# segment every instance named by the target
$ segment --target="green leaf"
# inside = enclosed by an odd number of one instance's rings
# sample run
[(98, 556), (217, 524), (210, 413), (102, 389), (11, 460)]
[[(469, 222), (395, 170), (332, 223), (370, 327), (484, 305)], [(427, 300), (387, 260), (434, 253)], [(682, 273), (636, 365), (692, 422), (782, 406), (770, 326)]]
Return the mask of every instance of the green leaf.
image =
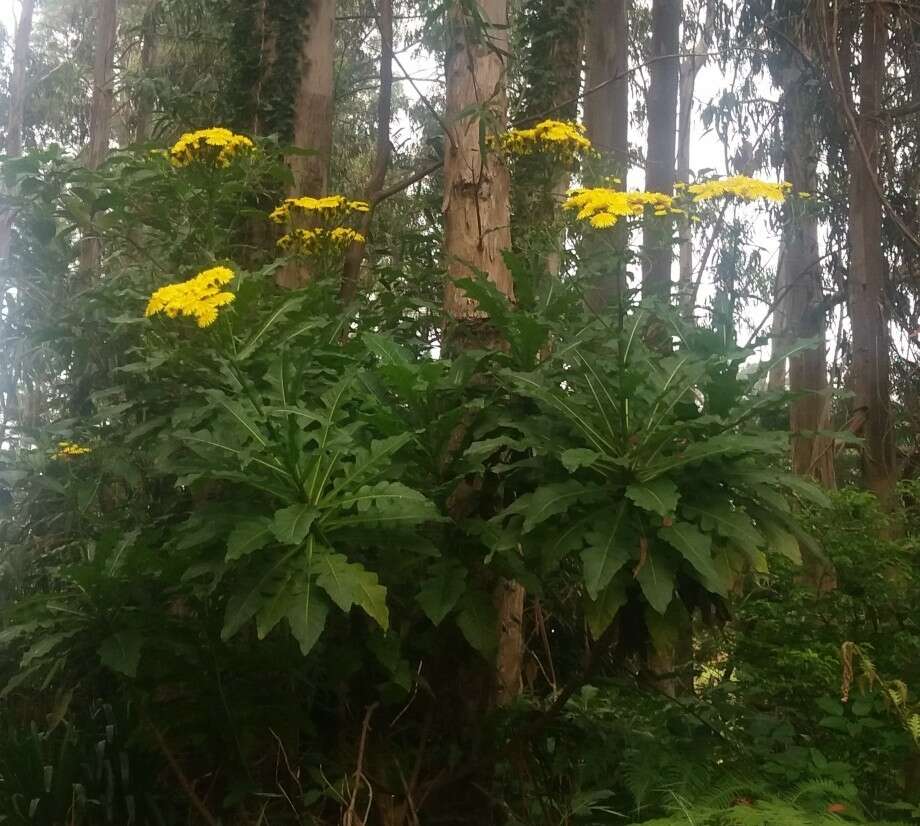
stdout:
[(683, 604), (678, 599), (671, 602), (664, 614), (659, 613), (647, 605), (644, 615), (645, 621), (654, 650), (661, 655), (672, 656), (681, 636), (681, 629), (688, 629), (690, 620)]
[(656, 552), (649, 551), (640, 566), (636, 578), (647, 601), (655, 610), (662, 614), (666, 611), (672, 599), (674, 589), (676, 567), (673, 561), (664, 553), (660, 551)]
[(250, 620), (254, 617), (266, 599), (270, 598), (286, 581), (286, 568), (299, 549), (295, 548), (280, 556), (273, 563), (262, 570), (261, 575), (247, 581), (229, 598), (225, 611), (224, 623), (221, 633), (221, 639), (225, 641), (230, 639)]
[(677, 486), (668, 478), (662, 477), (643, 484), (637, 484), (629, 485), (626, 489), (626, 496), (632, 500), (635, 504), (644, 510), (666, 516), (675, 512), (680, 495)]
[(302, 599), (292, 603), (286, 615), (291, 631), (297, 641), (304, 656), (309, 653), (321, 635), (324, 628), (329, 609), (329, 603), (322, 594), (314, 590), (308, 599)]
[[(407, 524), (420, 524), (441, 519), (435, 505), (423, 495), (417, 491), (397, 482), (381, 482), (376, 484), (363, 486), (355, 493), (342, 496), (334, 502), (335, 508), (331, 510), (328, 523), (325, 516), (322, 524), (330, 530), (347, 525), (400, 523)], [(358, 513), (341, 515), (341, 511), (356, 507)]]
[(585, 448), (574, 448), (564, 451), (561, 455), (561, 461), (566, 470), (573, 473), (581, 467), (590, 467), (602, 456), (598, 452)]
[(554, 516), (566, 512), (572, 505), (597, 499), (603, 493), (598, 487), (587, 487), (574, 480), (570, 480), (566, 482), (547, 485), (537, 488), (530, 497), (523, 526), (523, 530), (526, 534), (539, 524)]
[(626, 522), (627, 504), (624, 500), (612, 516), (601, 521), (600, 525), (588, 532), (586, 537), (587, 546), (581, 553), (584, 571), (584, 579), (587, 592), (592, 600), (596, 599), (630, 558), (631, 550)]
[(389, 338), (368, 332), (363, 332), (361, 337), (368, 351), (376, 355), (383, 365), (396, 365), (400, 366), (410, 364), (410, 358), (406, 349)]
[(102, 642), (97, 649), (101, 662), (110, 669), (132, 678), (136, 677), (137, 669), (139, 664), (143, 642), (143, 637), (135, 631), (121, 631), (109, 637)]
[(627, 601), (627, 594), (625, 584), (618, 578), (608, 584), (595, 600), (586, 600), (585, 607), (585, 618), (591, 633), (595, 640), (599, 638), (613, 621), (619, 611)]
[(347, 558), (340, 554), (323, 554), (318, 561), (316, 567), (319, 572), (317, 583), (321, 586), (340, 609), (346, 612), (356, 603), (385, 630), (389, 627), (389, 615), (386, 601), (387, 589), (380, 584), (377, 574), (369, 571), (360, 564), (349, 562)]
[(439, 625), (455, 606), (466, 589), (467, 570), (455, 562), (444, 561), (432, 566), (432, 575), (422, 584), (421, 589), (416, 598), (425, 613), (435, 626)]
[(680, 553), (702, 577), (705, 585), (712, 590), (715, 586), (715, 592), (725, 597), (727, 584), (722, 582), (714, 566), (711, 551), (712, 541), (710, 536), (702, 532), (693, 524), (683, 521), (677, 521), (673, 525), (659, 529), (658, 536)]
[(275, 512), (272, 527), (272, 533), (279, 542), (290, 545), (299, 545), (303, 543), (319, 513), (313, 505), (302, 503), (279, 510)]
[(771, 550), (785, 557), (797, 565), (802, 565), (801, 549), (798, 541), (794, 535), (780, 527), (771, 521), (762, 521), (761, 526)]
[(249, 357), (257, 347), (261, 340), (272, 326), (282, 317), (291, 310), (303, 303), (304, 297), (300, 295), (288, 299), (271, 313), (264, 323), (253, 335), (249, 340), (239, 351), (236, 356), (237, 361), (243, 361)]
[(493, 602), (486, 594), (476, 591), (467, 593), (463, 599), (457, 619), (457, 624), (466, 639), (471, 646), (485, 657), (490, 657), (495, 651), (497, 647), (497, 613)]
[(709, 531), (714, 530), (725, 538), (736, 540), (745, 551), (749, 552), (764, 547), (764, 537), (754, 526), (748, 514), (739, 508), (734, 508), (727, 500), (705, 505), (689, 505), (682, 508), (686, 517), (698, 521), (703, 529)]
[(258, 640), (263, 640), (298, 601), (298, 596), (291, 584), (294, 579), (294, 571), (289, 569), (279, 573), (278, 578), (274, 580), (272, 590), (265, 594), (256, 614), (256, 627)]
[(271, 541), (273, 536), (272, 521), (263, 517), (257, 517), (240, 522), (228, 536), (226, 561), (234, 561), (262, 548)]

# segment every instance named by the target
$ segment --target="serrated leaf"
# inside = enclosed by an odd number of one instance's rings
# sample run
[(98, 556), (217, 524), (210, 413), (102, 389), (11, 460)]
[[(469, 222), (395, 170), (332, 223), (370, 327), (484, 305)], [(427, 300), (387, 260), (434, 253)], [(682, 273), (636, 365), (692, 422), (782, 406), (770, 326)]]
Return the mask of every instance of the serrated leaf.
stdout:
[(631, 549), (627, 539), (628, 532), (626, 523), (627, 505), (624, 500), (610, 518), (604, 519), (586, 534), (587, 547), (581, 553), (583, 565), (585, 586), (590, 599), (596, 599), (630, 558)]
[(322, 554), (315, 562), (315, 568), (318, 572), (317, 582), (340, 609), (346, 612), (350, 610), (353, 605), (357, 604), (385, 630), (389, 627), (389, 615), (386, 601), (387, 589), (379, 583), (377, 574), (367, 570), (359, 563), (351, 563), (343, 554)]
[(256, 614), (256, 629), (258, 639), (263, 640), (274, 628), (289, 611), (298, 600), (297, 595), (292, 587), (292, 582), (294, 578), (294, 571), (287, 570), (280, 573), (278, 578), (272, 583), (273, 587), (270, 593), (263, 594), (263, 599)]
[(662, 477), (646, 483), (629, 485), (626, 489), (626, 496), (642, 509), (662, 516), (666, 516), (675, 512), (680, 496), (677, 486), (668, 478)]
[(111, 670), (129, 677), (135, 678), (140, 659), (143, 642), (143, 637), (135, 631), (120, 631), (105, 639), (99, 646), (97, 652), (102, 663)]
[(525, 533), (530, 532), (534, 527), (552, 517), (565, 512), (573, 505), (597, 499), (601, 492), (597, 487), (587, 487), (576, 481), (572, 480), (566, 482), (547, 485), (537, 488), (533, 493), (529, 501), (525, 514), (523, 529)]
[(765, 541), (763, 535), (755, 528), (749, 515), (740, 508), (734, 508), (727, 502), (722, 501), (711, 504), (686, 506), (682, 509), (686, 517), (698, 522), (703, 529), (709, 531), (714, 530), (723, 537), (736, 540), (742, 549), (749, 552), (763, 547)]
[(593, 638), (598, 639), (613, 621), (619, 611), (627, 601), (626, 585), (619, 579), (615, 579), (599, 594), (596, 600), (587, 599), (585, 603), (585, 618)]
[(361, 336), (366, 348), (377, 357), (383, 365), (409, 365), (410, 361), (407, 350), (390, 338), (364, 331)]
[(302, 503), (279, 510), (275, 512), (272, 527), (272, 533), (279, 542), (290, 545), (299, 545), (303, 543), (319, 513), (313, 505)]
[(254, 617), (266, 599), (271, 597), (276, 591), (280, 582), (284, 581), (286, 567), (297, 552), (296, 548), (282, 555), (261, 571), (261, 575), (247, 581), (229, 598), (225, 611), (224, 623), (221, 633), (221, 639), (225, 641), (230, 639), (249, 621)]
[[(323, 522), (324, 528), (330, 531), (340, 527), (360, 525), (373, 525), (388, 526), (397, 524), (401, 527), (443, 520), (435, 505), (422, 494), (400, 483), (392, 482), (382, 482), (374, 485), (363, 485), (356, 493), (343, 496), (335, 503), (337, 515), (330, 517), (328, 522)], [(345, 510), (357, 507), (357, 513), (340, 514), (340, 510)]]
[(262, 516), (241, 521), (228, 536), (227, 545), (226, 561), (234, 561), (262, 548), (273, 539), (272, 521)]
[(324, 630), (325, 624), (329, 609), (329, 603), (316, 589), (312, 589), (308, 599), (301, 599), (292, 603), (286, 615), (292, 634), (298, 642), (301, 652), (305, 656), (311, 651)]
[(673, 525), (659, 529), (658, 535), (685, 558), (701, 576), (706, 587), (725, 597), (727, 584), (722, 581), (714, 565), (711, 551), (712, 543), (711, 537), (701, 531), (693, 524), (683, 521), (677, 521)]
[(567, 450), (562, 453), (560, 458), (563, 465), (569, 473), (574, 473), (578, 469), (582, 467), (590, 467), (602, 456), (595, 451), (585, 448), (576, 448)]
[(654, 552), (650, 551), (642, 562), (636, 578), (647, 601), (655, 610), (662, 614), (666, 611), (672, 599), (675, 585), (675, 573), (676, 567), (671, 559), (664, 553), (660, 551)]
[(466, 589), (467, 570), (458, 564), (449, 562), (442, 562), (432, 566), (432, 575), (422, 584), (421, 589), (416, 599), (425, 613), (435, 626), (439, 625), (455, 606)]

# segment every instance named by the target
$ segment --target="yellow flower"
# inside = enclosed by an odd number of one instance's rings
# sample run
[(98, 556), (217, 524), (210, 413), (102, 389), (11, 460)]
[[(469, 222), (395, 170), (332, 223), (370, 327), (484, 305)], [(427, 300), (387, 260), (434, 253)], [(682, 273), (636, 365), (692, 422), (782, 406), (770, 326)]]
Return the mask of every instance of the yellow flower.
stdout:
[(183, 134), (170, 150), (171, 162), (178, 167), (186, 166), (195, 161), (211, 162), (220, 167), (226, 167), (240, 150), (251, 149), (254, 144), (248, 137), (234, 133), (226, 128), (214, 127)]
[(341, 226), (330, 229), (321, 228), (305, 229), (295, 229), (280, 238), (277, 243), (283, 250), (300, 254), (314, 253), (325, 250), (333, 252), (340, 252), (354, 242), (365, 243), (365, 237), (352, 228)]
[(52, 458), (59, 460), (65, 460), (70, 459), (91, 453), (91, 448), (87, 447), (68, 441), (62, 441), (58, 443), (57, 449)]
[(735, 197), (750, 201), (761, 199), (777, 202), (783, 202), (793, 186), (789, 182), (773, 183), (741, 175), (737, 175), (726, 178), (707, 181), (690, 185), (686, 189), (696, 202), (722, 197)]
[(546, 153), (551, 154), (564, 161), (570, 161), (591, 150), (591, 141), (584, 135), (585, 129), (582, 124), (567, 121), (545, 120), (530, 129), (512, 129), (501, 135), (494, 142), (502, 149), (511, 154), (519, 156), (538, 153)]
[(587, 220), (593, 227), (602, 229), (612, 227), (623, 217), (642, 216), (646, 207), (652, 208), (655, 215), (662, 216), (675, 212), (672, 197), (664, 193), (650, 192), (627, 192), (605, 188), (572, 190), (563, 205), (566, 210), (579, 210), (576, 217), (580, 220)]
[(148, 303), (145, 314), (148, 317), (161, 312), (172, 318), (183, 315), (195, 318), (198, 328), (209, 327), (218, 317), (218, 309), (235, 301), (236, 295), (219, 289), (234, 279), (234, 272), (228, 268), (219, 266), (203, 271), (193, 278), (187, 281), (162, 287), (153, 293)]
[(288, 198), (269, 215), (270, 219), (278, 223), (282, 223), (287, 219), (301, 213), (312, 213), (324, 218), (340, 217), (352, 212), (368, 212), (370, 207), (367, 202), (347, 199), (341, 195), (333, 195), (319, 198), (304, 196), (297, 198)]

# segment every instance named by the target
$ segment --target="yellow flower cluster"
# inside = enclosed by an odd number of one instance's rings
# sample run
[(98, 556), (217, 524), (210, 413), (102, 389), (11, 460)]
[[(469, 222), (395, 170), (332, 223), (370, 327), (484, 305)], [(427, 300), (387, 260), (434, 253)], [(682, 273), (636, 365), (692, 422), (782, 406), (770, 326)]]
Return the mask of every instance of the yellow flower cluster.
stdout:
[(503, 150), (515, 155), (525, 155), (542, 152), (551, 154), (562, 159), (571, 159), (590, 151), (592, 144), (585, 134), (584, 125), (568, 121), (544, 120), (531, 129), (512, 129), (499, 137), (498, 144)]
[(65, 459), (70, 459), (91, 453), (91, 448), (86, 447), (69, 441), (62, 441), (58, 443), (56, 452), (53, 454), (53, 458), (58, 460)]
[(171, 163), (176, 166), (186, 166), (196, 160), (213, 163), (220, 167), (225, 167), (229, 165), (234, 155), (243, 150), (253, 148), (253, 142), (247, 137), (221, 127), (214, 127), (183, 134), (170, 150)]
[(327, 219), (344, 215), (350, 212), (368, 212), (370, 208), (367, 202), (347, 199), (341, 194), (317, 198), (306, 196), (295, 198), (288, 198), (269, 215), (270, 219), (276, 222), (281, 223), (299, 213), (313, 213)]
[(221, 287), (229, 283), (234, 277), (233, 271), (226, 267), (219, 266), (203, 271), (193, 278), (187, 281), (162, 287), (153, 293), (144, 314), (148, 317), (161, 312), (172, 318), (182, 315), (194, 317), (199, 328), (208, 327), (216, 321), (219, 308), (233, 302), (236, 296), (232, 292), (221, 291)]
[(365, 243), (365, 237), (355, 230), (344, 226), (340, 226), (329, 229), (322, 228), (308, 229), (295, 229), (280, 238), (277, 243), (279, 247), (287, 251), (303, 254), (318, 251), (322, 249), (334, 249), (338, 251), (347, 247), (354, 242)]
[(702, 182), (687, 186), (686, 190), (695, 202), (704, 201), (722, 197), (735, 197), (750, 201), (761, 199), (782, 203), (793, 188), (789, 182), (774, 183), (740, 175), (730, 177)]
[(563, 205), (564, 209), (571, 210), (578, 209), (577, 219), (586, 220), (594, 227), (600, 229), (612, 227), (623, 217), (641, 216), (647, 208), (651, 208), (655, 215), (662, 216), (683, 211), (674, 207), (672, 197), (664, 193), (650, 192), (627, 192), (606, 188), (572, 190)]

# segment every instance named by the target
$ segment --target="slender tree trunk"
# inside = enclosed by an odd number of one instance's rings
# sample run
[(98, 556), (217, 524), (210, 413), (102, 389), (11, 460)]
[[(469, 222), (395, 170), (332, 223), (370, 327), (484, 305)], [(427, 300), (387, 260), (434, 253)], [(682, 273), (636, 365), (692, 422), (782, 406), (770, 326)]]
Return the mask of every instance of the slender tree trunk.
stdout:
[[(522, 37), (528, 42), (523, 62), (522, 78), (524, 90), (523, 118), (529, 126), (547, 118), (573, 120), (577, 117), (585, 34), (584, 0), (528, 0), (526, 7), (527, 22), (522, 26)], [(565, 233), (559, 209), (571, 182), (571, 170), (563, 164), (548, 164), (545, 157), (518, 159), (512, 184), (513, 237), (517, 249), (541, 251), (543, 260), (534, 263), (552, 276), (560, 272)]]
[[(445, 337), (450, 349), (501, 347), (499, 336), (491, 329), (487, 317), (454, 281), (481, 272), (512, 301), (514, 297), (512, 278), (501, 253), (511, 247), (510, 218), (510, 181), (508, 171), (497, 154), (481, 152), (480, 121), (474, 111), (488, 106), (493, 123), (503, 124), (506, 119), (505, 70), (504, 57), (508, 50), (507, 25), (507, 0), (477, 0), (478, 14), (489, 28), (486, 32), (473, 27), (473, 21), (460, 2), (454, 2), (449, 19), (450, 39), (446, 58), (448, 138), (444, 168), (444, 192), (445, 244), (448, 261), (448, 276), (443, 297), (448, 323)], [(496, 662), (496, 703), (508, 704), (520, 691), (523, 656), (522, 630), (524, 590), (518, 583), (503, 580), (496, 589), (495, 598), (499, 620)]]
[(786, 389), (787, 383), (787, 358), (779, 358), (780, 353), (785, 353), (788, 349), (789, 340), (786, 314), (788, 307), (787, 295), (788, 289), (786, 282), (787, 268), (785, 264), (786, 258), (786, 239), (781, 237), (780, 241), (773, 296), (773, 313), (771, 327), (771, 345), (772, 357), (775, 361), (769, 372), (767, 387), (769, 391), (782, 391)]
[[(140, 61), (142, 75), (145, 80), (149, 80), (152, 69), (156, 62), (157, 46), (156, 16), (161, 0), (151, 0), (143, 19), (142, 30), (142, 41)], [(149, 139), (150, 135), (155, 97), (150, 90), (145, 88), (139, 96), (136, 112), (133, 138), (136, 143), (144, 143)]]
[[(381, 39), (381, 50), (379, 74), (380, 82), (377, 110), (377, 129), (374, 167), (364, 194), (371, 209), (362, 216), (360, 231), (364, 239), (368, 236), (377, 200), (385, 182), (392, 152), (390, 137), (390, 128), (392, 116), (393, 56), (393, 15), (392, 0), (377, 0), (377, 21)], [(361, 267), (367, 246), (364, 242), (354, 242), (346, 254), (340, 295), (345, 305), (354, 298), (357, 291)]]
[(309, 156), (294, 156), (291, 161), (297, 195), (318, 195), (327, 192), (329, 160), (332, 142), (334, 82), (335, 18), (335, 0), (311, 0), (307, 17), (304, 23), (304, 38), (300, 64), (301, 79), (294, 110), (293, 138), (295, 146), (315, 152)]
[(93, 76), (93, 89), (89, 130), (89, 144), (86, 161), (86, 166), (94, 171), (100, 166), (106, 155), (109, 147), (114, 96), (114, 58), (117, 12), (117, 0), (98, 0), (97, 8)]
[[(674, 186), (679, 74), (679, 36), (681, 17), (681, 0), (652, 0), (652, 17), (650, 81), (647, 101), (648, 131), (646, 162), (646, 190), (671, 194)], [(670, 300), (672, 252), (671, 225), (668, 218), (650, 216), (645, 223), (644, 240), (643, 296), (656, 297), (666, 302)]]
[[(689, 183), (691, 146), (692, 116), (696, 78), (708, 59), (708, 51), (715, 27), (715, 2), (707, 0), (705, 22), (689, 56), (682, 60), (680, 66), (678, 135), (677, 142), (677, 182)], [(681, 314), (687, 320), (692, 320), (694, 313), (693, 264), (691, 223), (687, 214), (678, 218), (679, 260), (678, 298)]]
[[(300, 82), (294, 106), (293, 141), (298, 148), (310, 150), (312, 154), (292, 156), (289, 161), (294, 180), (292, 196), (317, 196), (327, 193), (329, 162), (332, 143), (334, 96), (335, 0), (311, 0), (304, 24), (304, 36), (300, 60)], [(277, 272), (276, 281), (281, 287), (294, 288), (301, 286), (310, 279), (309, 269), (302, 265), (288, 265)]]
[[(8, 159), (21, 156), (27, 68), (34, 9), (34, 0), (23, 0), (15, 36), (12, 73), (10, 85), (10, 101), (5, 148)], [(5, 262), (9, 256), (13, 213), (10, 208), (4, 208), (0, 216), (0, 262)]]
[[(117, 22), (117, 0), (97, 0), (93, 74), (93, 88), (89, 128), (89, 144), (87, 150), (85, 165), (90, 170), (97, 170), (105, 158), (109, 147), (114, 96), (114, 57)], [(88, 280), (98, 269), (101, 253), (101, 246), (98, 237), (86, 237), (81, 245), (80, 268), (84, 280)]]
[(881, 93), (885, 70), (888, 7), (883, 2), (868, 2), (863, 8), (859, 93), (858, 135), (852, 135), (850, 145), (850, 220), (849, 225), (850, 261), (848, 284), (848, 297), (853, 349), (851, 367), (855, 409), (862, 419), (863, 451), (863, 472), (866, 485), (885, 503), (889, 502), (897, 477), (893, 424), (891, 409), (889, 312), (886, 294), (886, 271), (882, 240), (882, 205), (871, 180), (879, 175), (880, 136), (879, 123), (875, 115), (882, 105)]
[[(805, 204), (791, 203), (784, 233), (784, 294), (782, 298), (786, 323), (784, 332), (790, 340), (817, 338), (820, 343), (816, 348), (796, 354), (789, 359), (789, 390), (805, 394), (793, 402), (790, 411), (790, 428), (795, 435), (792, 450), (792, 466), (797, 474), (814, 477), (827, 487), (835, 487), (832, 442), (826, 438), (807, 435), (828, 428), (829, 405), (825, 337), (825, 321), (821, 275), (817, 215)], [(817, 181), (817, 151), (812, 101), (808, 89), (803, 82), (802, 71), (793, 65), (787, 68), (782, 79), (785, 176), (796, 192), (814, 193)]]
[[(628, 29), (627, 0), (592, 0), (587, 14), (584, 119), (586, 133), (600, 157), (596, 165), (588, 164), (585, 171), (586, 184), (597, 186), (606, 185), (621, 189), (625, 188), (629, 165), (628, 128), (629, 124)], [(589, 271), (601, 268), (587, 299), (596, 311), (609, 304), (613, 296), (622, 296), (627, 288), (626, 271), (629, 238), (625, 221), (601, 236), (593, 234), (586, 240), (584, 257)]]
[(593, 0), (588, 11), (586, 30), (586, 53), (584, 119), (587, 135), (602, 159), (601, 175), (594, 171), (596, 178), (606, 175), (613, 175), (625, 181), (629, 165), (628, 123), (629, 119), (628, 52), (628, 25), (626, 0)]

